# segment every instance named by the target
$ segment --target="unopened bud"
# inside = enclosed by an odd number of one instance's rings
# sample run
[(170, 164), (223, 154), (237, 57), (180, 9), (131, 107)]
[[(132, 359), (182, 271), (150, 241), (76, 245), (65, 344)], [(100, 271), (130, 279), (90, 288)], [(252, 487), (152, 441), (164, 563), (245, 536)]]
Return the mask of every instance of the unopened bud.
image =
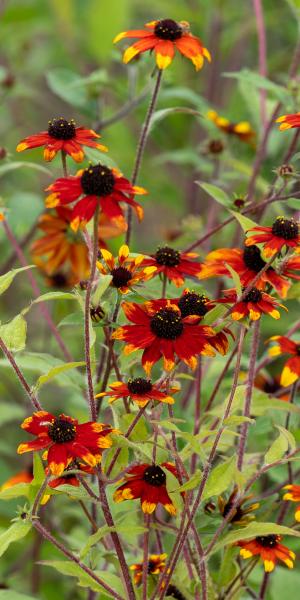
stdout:
[(92, 321), (96, 323), (100, 322), (105, 316), (105, 312), (101, 305), (96, 306), (98, 307), (91, 306), (90, 309), (90, 316)]

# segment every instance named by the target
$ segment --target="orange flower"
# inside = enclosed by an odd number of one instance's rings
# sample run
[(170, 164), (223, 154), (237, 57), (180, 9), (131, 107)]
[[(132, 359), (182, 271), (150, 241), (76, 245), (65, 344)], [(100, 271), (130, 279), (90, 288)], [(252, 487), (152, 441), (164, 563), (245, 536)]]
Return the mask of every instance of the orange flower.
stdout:
[(272, 336), (269, 341), (272, 343), (271, 347), (269, 349), (269, 355), (273, 357), (274, 356), (278, 356), (282, 354), (290, 354), (291, 356), (286, 363), (281, 374), (280, 381), (281, 386), (286, 387), (290, 386), (299, 379), (300, 375), (300, 343), (295, 342), (283, 336)]
[[(290, 491), (283, 496), (283, 500), (288, 501), (296, 502), (300, 502), (300, 485), (296, 485), (290, 484), (285, 486), (282, 488)], [(296, 521), (300, 522), (300, 505), (296, 507), (295, 516)]]
[(249, 541), (240, 541), (236, 544), (241, 547), (240, 554), (243, 558), (249, 558), (253, 556), (260, 556), (264, 564), (265, 572), (271, 572), (273, 571), (278, 560), (284, 562), (289, 568), (293, 568), (293, 562), (296, 557), (294, 553), (285, 546), (280, 543), (281, 536), (277, 535), (267, 535), (263, 536), (258, 536), (254, 539)]
[(70, 462), (69, 459), (79, 459), (90, 466), (93, 467), (101, 461), (101, 456), (104, 449), (111, 447), (112, 443), (109, 434), (115, 431), (110, 426), (99, 423), (90, 422), (79, 424), (77, 420), (63, 414), (57, 417), (45, 411), (37, 411), (31, 416), (25, 419), (21, 426), (23, 429), (36, 436), (35, 440), (20, 444), (18, 448), (18, 454), (31, 451), (47, 450), (47, 459), (50, 472), (59, 478)]
[(292, 248), (297, 248), (300, 244), (299, 225), (294, 219), (288, 219), (279, 215), (271, 227), (266, 227), (256, 226), (248, 231), (252, 231), (259, 232), (247, 238), (245, 242), (246, 247), (261, 243), (263, 244), (264, 252), (265, 256), (269, 258), (278, 252), (285, 246)]
[[(166, 562), (167, 554), (150, 554), (148, 558), (148, 562), (147, 573), (151, 575), (157, 575), (164, 571), (165, 565), (166, 567)], [(130, 565), (130, 570), (134, 571), (134, 582), (137, 586), (141, 583), (143, 571), (143, 563), (138, 563), (136, 564)]]
[(192, 368), (196, 368), (198, 355), (215, 356), (211, 341), (215, 334), (214, 330), (210, 327), (199, 325), (200, 317), (194, 315), (182, 318), (181, 312), (177, 305), (170, 300), (162, 299), (142, 304), (132, 303), (123, 303), (122, 307), (126, 316), (133, 324), (120, 327), (112, 334), (113, 338), (128, 342), (124, 349), (127, 354), (139, 349), (143, 349), (142, 364), (148, 376), (154, 364), (163, 356), (164, 368), (168, 371), (172, 369), (175, 363), (175, 352), (178, 357)]
[(156, 64), (159, 69), (164, 69), (170, 65), (177, 50), (184, 56), (191, 60), (197, 70), (201, 69), (205, 58), (210, 62), (212, 57), (209, 52), (202, 44), (200, 39), (191, 34), (189, 28), (189, 24), (185, 21), (177, 22), (171, 19), (162, 19), (164, 20), (153, 21), (144, 25), (149, 29), (139, 30), (133, 30), (122, 32), (115, 37), (114, 44), (124, 38), (138, 38), (139, 40), (132, 45), (124, 52), (123, 61), (126, 64), (137, 55), (149, 50), (154, 50), (156, 58)]
[[(204, 279), (221, 275), (233, 277), (226, 265), (230, 266), (239, 274), (240, 280), (243, 286), (247, 287), (256, 276), (258, 272), (262, 270), (267, 263), (262, 259), (260, 249), (255, 245), (251, 246), (246, 246), (242, 249), (238, 248), (220, 248), (209, 253), (206, 257), (204, 262), (201, 266), (201, 270), (199, 279)], [(258, 289), (264, 290), (269, 283), (283, 299), (285, 298), (290, 285), (289, 281), (277, 273), (271, 265), (261, 276), (255, 284)]]
[(283, 115), (276, 119), (276, 123), (280, 123), (279, 129), (281, 130), (285, 130), (287, 129), (300, 127), (300, 113), (294, 113), (296, 114), (291, 114)]
[(82, 146), (87, 146), (95, 148), (103, 152), (107, 151), (107, 147), (94, 140), (101, 137), (91, 129), (86, 129), (82, 127), (76, 127), (76, 122), (72, 119), (69, 121), (61, 117), (55, 118), (48, 122), (48, 130), (25, 138), (17, 145), (17, 152), (21, 152), (28, 149), (45, 146), (44, 153), (44, 160), (51, 161), (56, 155), (60, 151), (64, 152), (72, 157), (75, 162), (82, 162), (85, 155)]
[(220, 130), (229, 135), (237, 136), (240, 140), (253, 145), (253, 142), (256, 136), (255, 132), (248, 121), (243, 121), (236, 123), (232, 123), (226, 118), (219, 116), (215, 110), (209, 110), (207, 114), (207, 118), (215, 123), (215, 124)]
[(233, 320), (239, 320), (248, 316), (249, 316), (250, 320), (255, 321), (259, 319), (262, 314), (268, 314), (275, 319), (280, 319), (280, 314), (276, 307), (280, 307), (286, 309), (283, 305), (278, 303), (274, 298), (253, 286), (242, 301), (238, 301), (238, 296), (235, 289), (226, 290), (224, 293), (225, 298), (218, 301), (235, 305), (231, 315)]
[(110, 285), (118, 289), (119, 292), (126, 295), (134, 285), (150, 279), (156, 270), (156, 267), (149, 267), (141, 268), (144, 259), (144, 255), (139, 255), (134, 258), (129, 258), (129, 247), (126, 245), (122, 245), (119, 250), (117, 262), (109, 251), (103, 248), (101, 250), (102, 259), (106, 262), (106, 267), (99, 261), (97, 261), (97, 267), (100, 272), (105, 275), (111, 275), (112, 279)]
[(80, 225), (85, 224), (90, 221), (95, 213), (98, 203), (103, 213), (112, 221), (123, 223), (123, 212), (120, 206), (120, 202), (125, 203), (132, 206), (140, 221), (143, 217), (143, 208), (132, 198), (136, 194), (142, 195), (147, 194), (145, 189), (138, 186), (132, 186), (130, 182), (115, 168), (111, 169), (104, 165), (98, 164), (96, 165), (91, 165), (85, 169), (81, 169), (75, 176), (64, 177), (57, 180), (46, 189), (52, 193), (46, 198), (46, 204), (47, 208), (51, 208), (72, 203), (78, 200), (72, 210), (72, 217), (71, 226), (76, 231)]
[[(174, 399), (169, 395), (160, 390), (156, 385), (152, 384), (150, 380), (138, 377), (140, 378), (129, 379), (127, 384), (119, 381), (109, 384), (112, 391), (106, 392), (102, 392), (96, 395), (96, 398), (104, 396), (110, 396), (110, 403), (120, 398), (128, 397), (140, 407), (144, 407), (150, 402), (155, 401), (170, 404), (174, 404)], [(171, 391), (173, 393), (179, 390), (176, 388), (172, 388)]]
[(132, 467), (125, 475), (125, 482), (115, 492), (113, 498), (115, 502), (119, 503), (123, 501), (140, 498), (141, 506), (144, 513), (148, 514), (152, 514), (155, 510), (158, 504), (162, 504), (169, 514), (176, 515), (176, 509), (171, 499), (168, 494), (166, 486), (166, 474), (164, 469), (168, 470), (177, 478), (177, 472), (175, 467), (172, 463), (166, 462), (161, 464), (161, 466), (153, 464), (142, 464)]
[(199, 254), (190, 252), (188, 253), (182, 252), (182, 253), (167, 246), (164, 247), (160, 247), (155, 254), (149, 256), (151, 258), (145, 258), (142, 264), (143, 267), (148, 266), (152, 266), (156, 267), (153, 273), (154, 276), (162, 273), (164, 275), (178, 287), (184, 284), (185, 277), (200, 277), (201, 269), (201, 263), (194, 260)]

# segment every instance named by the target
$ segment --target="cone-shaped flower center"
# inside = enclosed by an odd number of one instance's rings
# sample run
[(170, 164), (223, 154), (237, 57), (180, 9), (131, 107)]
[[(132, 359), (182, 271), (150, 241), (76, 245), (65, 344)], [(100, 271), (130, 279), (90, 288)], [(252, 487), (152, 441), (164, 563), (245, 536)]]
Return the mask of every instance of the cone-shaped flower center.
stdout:
[(127, 285), (132, 276), (131, 272), (126, 268), (121, 266), (119, 267), (113, 268), (111, 272), (112, 278), (111, 285), (117, 288), (119, 288)]
[(266, 380), (263, 386), (263, 391), (270, 394), (275, 393), (281, 388), (280, 383), (275, 380)]
[(160, 265), (168, 266), (169, 267), (173, 267), (178, 265), (180, 261), (180, 252), (177, 251), (167, 246), (158, 249), (155, 255), (156, 262)]
[(171, 19), (164, 19), (157, 22), (155, 26), (154, 31), (155, 35), (161, 39), (167, 40), (174, 41), (178, 39), (182, 36), (183, 32), (182, 28), (179, 23)]
[(278, 536), (276, 535), (269, 535), (265, 536), (258, 536), (255, 538), (258, 543), (262, 546), (268, 548), (274, 548), (278, 543)]
[(166, 475), (164, 471), (158, 466), (153, 465), (146, 468), (143, 475), (143, 480), (147, 483), (153, 486), (158, 487), (165, 485), (166, 481)]
[(115, 182), (115, 178), (113, 174), (111, 169), (103, 165), (99, 164), (94, 166), (90, 166), (85, 169), (81, 177), (81, 185), (83, 190), (85, 194), (90, 195), (103, 196), (107, 196), (111, 194), (113, 190)]
[(177, 587), (172, 584), (169, 584), (167, 589), (166, 596), (169, 597), (170, 597), (176, 600), (186, 600), (185, 596), (183, 595)]
[(260, 250), (257, 246), (253, 245), (254, 246), (245, 247), (243, 251), (243, 260), (247, 268), (248, 268), (258, 273), (265, 265), (265, 261), (261, 258)]
[(55, 118), (48, 122), (48, 134), (56, 139), (61, 140), (68, 140), (74, 138), (76, 134), (75, 121), (72, 119), (69, 121), (63, 118)]
[(287, 219), (283, 217), (278, 217), (275, 221), (272, 226), (272, 233), (277, 236), (281, 237), (287, 240), (295, 239), (298, 235), (299, 232), (298, 225), (293, 219)]
[(151, 392), (152, 388), (152, 384), (151, 381), (144, 378), (137, 378), (133, 379), (129, 379), (127, 383), (127, 386), (129, 390), (132, 394), (145, 394)]
[(48, 434), (51, 439), (56, 443), (60, 444), (69, 442), (74, 440), (76, 435), (76, 426), (71, 422), (67, 420), (60, 418), (56, 418), (52, 424), (48, 428)]
[(175, 339), (181, 335), (183, 331), (183, 324), (179, 312), (171, 308), (167, 307), (160, 310), (153, 316), (150, 322), (150, 327), (152, 331), (157, 337), (167, 339)]
[(262, 295), (261, 291), (256, 288), (252, 288), (246, 295), (244, 299), (242, 300), (245, 302), (257, 303), (262, 299)]
[(188, 292), (181, 297), (178, 303), (181, 312), (182, 318), (191, 315), (196, 315), (201, 316), (205, 315), (208, 311), (206, 304), (208, 299), (203, 295), (198, 294), (194, 292)]
[(154, 571), (156, 570), (157, 566), (157, 562), (153, 560), (149, 560), (148, 563), (147, 571), (149, 575), (150, 574)]

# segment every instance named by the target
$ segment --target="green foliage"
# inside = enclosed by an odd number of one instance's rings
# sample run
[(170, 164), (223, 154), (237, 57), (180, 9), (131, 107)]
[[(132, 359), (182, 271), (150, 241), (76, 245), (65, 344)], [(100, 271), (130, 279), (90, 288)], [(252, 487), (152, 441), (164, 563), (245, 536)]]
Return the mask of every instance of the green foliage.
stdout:
[(15, 352), (22, 351), (25, 347), (26, 343), (27, 325), (26, 321), (23, 316), (20, 314), (13, 319), (8, 323), (0, 326), (0, 336), (10, 351)]
[(34, 265), (30, 265), (16, 269), (14, 269), (5, 274), (0, 277), (0, 294), (4, 293), (9, 287), (17, 274), (31, 268), (34, 268)]
[(18, 520), (11, 525), (7, 530), (0, 534), (0, 557), (4, 554), (11, 544), (20, 540), (26, 536), (29, 532), (32, 526), (29, 522), (21, 521), (23, 520)]

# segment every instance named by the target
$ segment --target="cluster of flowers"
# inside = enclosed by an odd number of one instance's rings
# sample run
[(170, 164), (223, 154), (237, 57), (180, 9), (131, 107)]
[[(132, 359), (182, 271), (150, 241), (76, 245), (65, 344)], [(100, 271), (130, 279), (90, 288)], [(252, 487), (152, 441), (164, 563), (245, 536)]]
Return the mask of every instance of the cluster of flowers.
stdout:
[[(111, 275), (110, 285), (121, 294), (128, 294), (135, 286), (158, 276), (165, 284), (170, 281), (180, 288), (188, 277), (198, 281), (220, 276), (233, 277), (233, 272), (238, 273), (242, 288), (240, 295), (234, 286), (224, 291), (223, 297), (211, 300), (206, 295), (187, 288), (175, 298), (160, 298), (142, 303), (122, 302), (122, 308), (128, 323), (113, 330), (112, 339), (125, 342), (125, 353), (142, 350), (141, 364), (148, 378), (139, 377), (111, 383), (110, 390), (102, 392), (95, 397), (109, 396), (111, 403), (122, 397), (129, 399), (143, 409), (154, 401), (173, 405), (175, 388), (169, 390), (164, 381), (154, 383), (149, 379), (154, 364), (162, 359), (164, 369), (169, 373), (177, 362), (182, 361), (192, 369), (196, 367), (199, 355), (213, 357), (218, 352), (225, 356), (229, 345), (230, 328), (217, 329), (203, 322), (205, 316), (219, 304), (225, 304), (233, 321), (256, 321), (266, 314), (276, 319), (280, 318), (279, 308), (286, 309), (270, 292), (274, 290), (281, 299), (285, 299), (292, 280), (300, 280), (300, 238), (298, 224), (294, 219), (280, 216), (268, 227), (256, 226), (247, 234), (243, 248), (221, 248), (209, 253), (201, 263), (195, 252), (176, 250), (168, 246), (161, 247), (148, 256), (131, 255), (127, 245), (122, 245), (116, 259), (107, 248), (104, 241), (126, 231), (127, 225), (123, 210), (124, 205), (131, 207), (140, 221), (143, 217), (143, 208), (133, 197), (147, 193), (143, 187), (133, 185), (117, 170), (100, 163), (91, 164), (72, 175), (67, 175), (54, 181), (47, 189), (46, 207), (53, 212), (43, 214), (39, 226), (45, 235), (33, 243), (32, 252), (39, 267), (44, 270), (54, 286), (74, 285), (88, 278), (90, 273), (89, 251), (84, 237), (86, 224), (100, 211), (98, 223), (98, 275)], [(94, 473), (105, 450), (113, 445), (112, 435), (120, 435), (111, 425), (94, 422), (79, 424), (77, 420), (62, 413), (58, 416), (40, 410), (24, 420), (22, 428), (35, 436), (34, 440), (19, 444), (18, 453), (44, 450), (43, 457), (47, 462), (46, 472), (52, 475), (48, 486), (55, 487), (65, 483), (79, 487), (82, 475)], [(170, 64), (176, 50), (191, 60), (197, 70), (202, 67), (204, 58), (210, 59), (210, 55), (199, 39), (191, 34), (187, 23), (167, 19), (148, 23), (145, 30), (126, 31), (117, 36), (116, 42), (126, 37), (139, 39), (124, 53), (124, 63), (147, 50), (154, 51), (158, 69), (162, 70)], [(172, 462), (159, 464), (136, 464), (128, 468), (114, 495), (115, 502), (140, 499), (142, 511), (150, 515), (160, 503), (171, 516), (177, 512), (167, 487), (168, 472), (180, 480), (178, 470)], [(89, 146), (103, 152), (108, 149), (97, 141), (99, 137), (93, 130), (77, 127), (74, 121), (59, 117), (49, 121), (48, 130), (26, 138), (18, 144), (17, 151), (44, 146), (44, 159), (50, 161), (61, 151), (64, 162), (67, 154), (78, 163), (85, 158), (83, 146)], [(270, 356), (289, 354), (289, 358), (277, 382), (264, 374), (257, 378), (256, 385), (271, 393), (284, 391), (300, 378), (300, 343), (284, 336), (273, 336), (270, 340)], [(272, 571), (279, 558), (289, 567), (293, 566), (294, 553), (280, 543), (280, 535), (268, 535), (238, 542), (243, 558), (260, 555), (267, 571)], [(249, 122), (234, 124), (211, 110), (208, 117), (223, 131), (253, 145), (255, 136)], [(230, 522), (242, 526), (249, 522), (249, 514), (258, 507), (258, 503), (242, 508), (248, 497), (240, 501)], [(167, 554), (149, 556), (148, 573), (156, 575), (165, 569)], [(300, 114), (280, 117), (281, 128), (300, 127)], [(237, 492), (235, 488), (230, 498), (219, 498), (219, 511), (226, 518)], [(284, 500), (300, 501), (300, 486), (290, 485)], [(30, 470), (7, 482), (6, 486), (21, 481), (30, 481), (33, 475)], [(140, 583), (142, 576), (142, 565), (136, 563), (132, 567), (135, 582)], [(296, 512), (296, 519), (300, 521), (300, 505)], [(215, 510), (210, 503), (206, 511)]]

